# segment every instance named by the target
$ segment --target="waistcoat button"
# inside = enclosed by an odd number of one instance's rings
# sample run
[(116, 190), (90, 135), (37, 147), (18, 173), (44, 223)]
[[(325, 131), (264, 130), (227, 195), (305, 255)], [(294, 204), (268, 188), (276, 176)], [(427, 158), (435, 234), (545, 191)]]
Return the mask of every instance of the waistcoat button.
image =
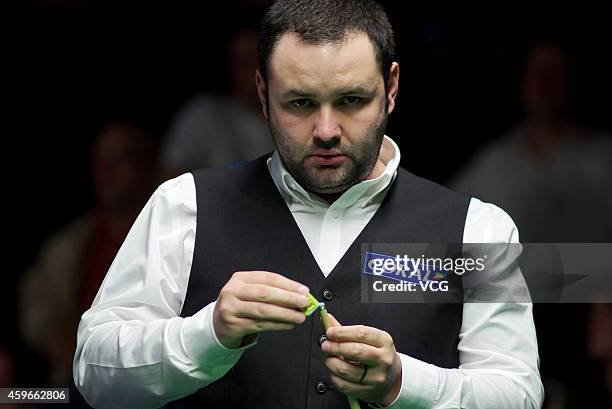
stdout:
[(334, 295), (332, 291), (328, 289), (325, 289), (322, 294), (324, 299), (328, 301), (332, 300), (334, 296)]

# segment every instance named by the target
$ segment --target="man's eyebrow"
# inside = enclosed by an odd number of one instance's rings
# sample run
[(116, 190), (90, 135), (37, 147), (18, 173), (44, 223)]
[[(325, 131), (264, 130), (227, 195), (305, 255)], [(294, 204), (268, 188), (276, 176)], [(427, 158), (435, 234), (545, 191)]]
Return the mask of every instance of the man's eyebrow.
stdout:
[(337, 92), (340, 95), (350, 95), (354, 94), (363, 95), (374, 95), (376, 91), (376, 89), (371, 89), (360, 86), (355, 86), (353, 87), (349, 87), (341, 89)]
[[(355, 86), (353, 87), (348, 87), (340, 89), (334, 92), (337, 95), (364, 95), (371, 96), (375, 94), (376, 90), (367, 88), (360, 86)], [(285, 99), (296, 98), (315, 98), (316, 94), (304, 90), (296, 89), (292, 89), (281, 93), (281, 98)]]
[(298, 98), (314, 98), (315, 94), (308, 92), (304, 90), (294, 89), (292, 89), (281, 93), (281, 99)]

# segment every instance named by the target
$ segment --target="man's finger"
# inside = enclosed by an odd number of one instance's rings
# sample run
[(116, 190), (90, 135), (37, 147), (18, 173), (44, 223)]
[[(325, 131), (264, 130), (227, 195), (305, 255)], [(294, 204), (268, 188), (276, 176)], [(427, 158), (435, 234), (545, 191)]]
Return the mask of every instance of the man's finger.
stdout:
[[(353, 364), (333, 356), (331, 356), (326, 358), (325, 362), (325, 366), (329, 369), (331, 373), (352, 383), (363, 385), (368, 385), (373, 383), (366, 377), (360, 382), (361, 378), (364, 373), (364, 366), (360, 363)], [(373, 370), (369, 372), (371, 374)]]
[(264, 321), (256, 320), (248, 318), (236, 318), (236, 323), (243, 328), (248, 330), (251, 335), (257, 333), (267, 331), (284, 331), (293, 329), (296, 326), (293, 324), (280, 322), (270, 321)]
[(308, 287), (296, 281), (290, 279), (280, 274), (267, 271), (244, 271), (234, 274), (239, 274), (241, 280), (247, 284), (263, 284), (275, 287), (289, 291), (301, 293), (306, 295), (309, 291)]
[(304, 308), (308, 303), (306, 295), (263, 284), (250, 284), (242, 287), (239, 291), (238, 298), (243, 301), (261, 302), (283, 306), (289, 308)]
[(380, 365), (381, 361), (380, 362), (381, 351), (380, 349), (367, 344), (351, 342), (346, 342), (340, 343), (327, 340), (321, 345), (321, 349), (328, 354), (339, 357), (342, 359), (351, 361), (358, 362), (372, 366)]
[(330, 322), (332, 327), (340, 327), (342, 326), (336, 319), (332, 314), (328, 313), (328, 317), (330, 318)]
[(302, 324), (306, 318), (304, 313), (293, 309), (266, 303), (254, 302), (249, 302), (237, 301), (240, 303), (236, 312), (236, 317), (244, 318), (248, 318), (261, 321), (271, 321), (295, 324)]
[(391, 342), (390, 338), (387, 333), (376, 328), (360, 325), (356, 325), (352, 326), (343, 326), (330, 328), (325, 332), (328, 339), (340, 342), (354, 342), (367, 344), (376, 347), (381, 347), (385, 346)]
[(354, 383), (331, 373), (330, 377), (333, 383), (339, 391), (345, 394), (357, 397), (371, 391), (372, 386), (368, 385)]

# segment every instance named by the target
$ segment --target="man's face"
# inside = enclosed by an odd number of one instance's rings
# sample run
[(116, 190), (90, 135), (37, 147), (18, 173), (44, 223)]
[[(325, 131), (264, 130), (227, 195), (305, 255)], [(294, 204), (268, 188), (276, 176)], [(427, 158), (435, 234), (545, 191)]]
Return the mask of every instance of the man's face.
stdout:
[(258, 73), (258, 91), (263, 104), (270, 104), (266, 113), (275, 145), (287, 169), (304, 188), (319, 194), (332, 194), (341, 192), (368, 177), (377, 161), (387, 120), (385, 87), (383, 77), (376, 60), (373, 47), (366, 34), (349, 35), (342, 43), (311, 45), (304, 43), (294, 33), (286, 33), (279, 40), (269, 62), (267, 88)]

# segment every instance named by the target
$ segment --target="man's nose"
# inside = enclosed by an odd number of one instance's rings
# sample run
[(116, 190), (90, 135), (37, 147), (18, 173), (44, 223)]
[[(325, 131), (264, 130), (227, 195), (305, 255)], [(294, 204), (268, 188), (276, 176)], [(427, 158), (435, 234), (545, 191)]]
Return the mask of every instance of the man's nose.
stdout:
[(315, 123), (313, 131), (313, 136), (324, 141), (337, 138), (341, 135), (341, 130), (337, 115), (334, 111), (332, 107), (326, 106), (321, 106), (317, 117)]

